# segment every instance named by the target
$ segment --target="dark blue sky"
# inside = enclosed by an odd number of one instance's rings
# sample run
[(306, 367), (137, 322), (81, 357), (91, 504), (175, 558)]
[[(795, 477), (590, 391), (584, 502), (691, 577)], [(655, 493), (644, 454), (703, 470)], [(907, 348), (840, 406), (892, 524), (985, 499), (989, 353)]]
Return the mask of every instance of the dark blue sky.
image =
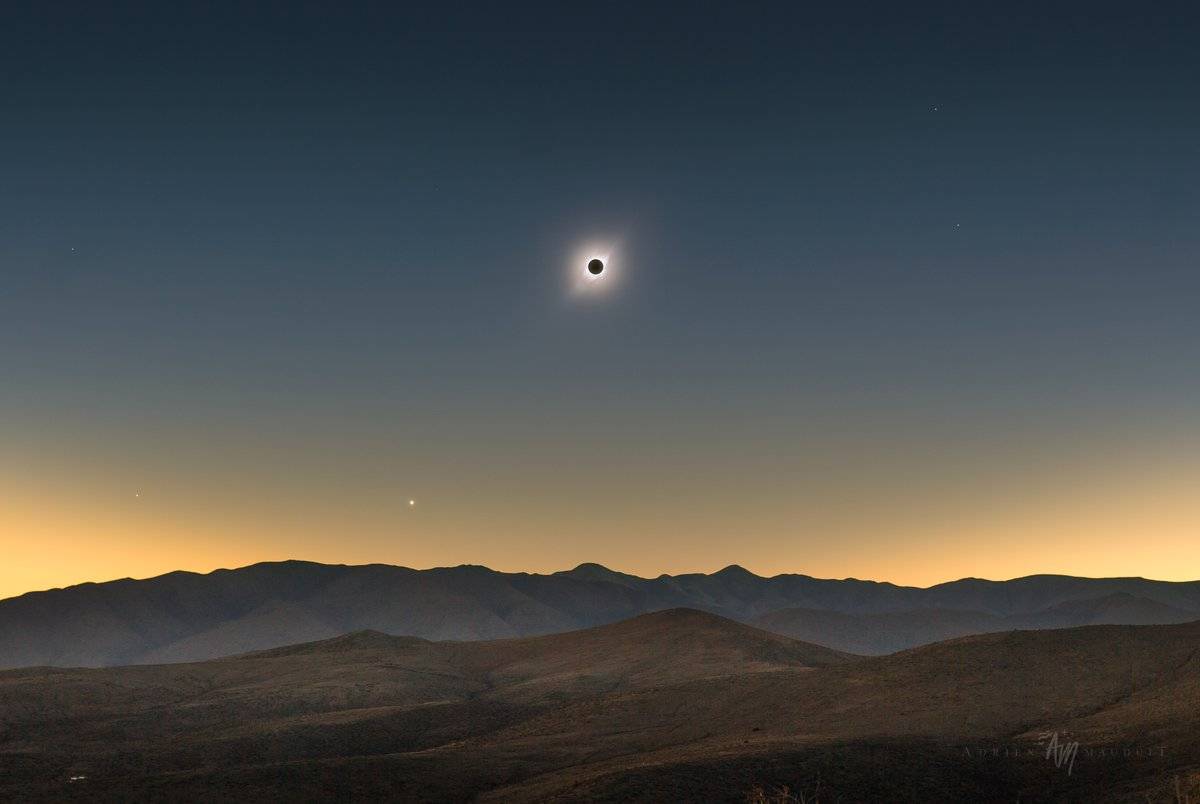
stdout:
[[(6, 10), (0, 24), (0, 367), (0, 417), (10, 475), (33, 476), (29, 500), (61, 493), (64, 505), (86, 511), (119, 486), (145, 485), (150, 475), (216, 496), (248, 438), (271, 444), (238, 482), (279, 485), (280, 501), (309, 495), (322, 481), (374, 490), (347, 507), (370, 507), (391, 494), (431, 496), (463, 518), (416, 529), (380, 514), (367, 529), (402, 533), (383, 559), (415, 564), (472, 560), (473, 543), (405, 561), (408, 541), (452, 540), (496, 516), (506, 533), (570, 531), (572, 518), (612, 518), (612, 529), (678, 530), (688, 494), (614, 514), (611, 500), (670, 476), (765, 489), (746, 508), (779, 512), (766, 524), (743, 509), (710, 518), (704, 557), (732, 550), (720, 534), (751, 526), (771, 531), (761, 553), (804, 526), (781, 501), (860, 439), (859, 464), (916, 467), (933, 475), (913, 496), (936, 495), (962, 467), (995, 464), (1019, 475), (1048, 454), (1151, 443), (1197, 427), (1200, 353), (1200, 14), (1193, 5), (899, 4), (542, 7), (285, 4), (161, 5), (49, 4)], [(603, 298), (578, 304), (563, 291), (580, 243), (620, 243), (621, 284)], [(232, 505), (225, 520), (195, 519), (182, 502), (156, 519), (209, 534), (273, 517)], [(606, 546), (584, 532), (559, 552), (516, 540), (513, 553), (555, 561), (602, 559)], [(653, 559), (660, 570), (690, 568), (675, 549)], [(1000, 445), (1030, 445), (1016, 463)], [(315, 536), (307, 554), (331, 555)]]

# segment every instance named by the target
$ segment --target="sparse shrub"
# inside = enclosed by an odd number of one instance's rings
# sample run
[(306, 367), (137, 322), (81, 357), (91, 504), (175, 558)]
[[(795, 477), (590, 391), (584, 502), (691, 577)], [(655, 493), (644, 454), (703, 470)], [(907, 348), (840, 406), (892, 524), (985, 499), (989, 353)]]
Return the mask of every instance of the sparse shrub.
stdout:
[(786, 785), (775, 787), (769, 790), (761, 786), (756, 786), (749, 791), (746, 799), (749, 804), (821, 804), (821, 783), (818, 779), (810, 792), (801, 790), (794, 792)]

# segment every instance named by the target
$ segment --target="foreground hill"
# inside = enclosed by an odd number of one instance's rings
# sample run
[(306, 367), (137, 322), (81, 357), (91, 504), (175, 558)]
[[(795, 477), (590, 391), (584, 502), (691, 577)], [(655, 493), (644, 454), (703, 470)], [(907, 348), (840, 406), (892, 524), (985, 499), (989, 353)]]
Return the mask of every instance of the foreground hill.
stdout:
[(27, 668), (0, 673), (0, 714), (5, 725), (48, 722), (81, 714), (133, 718), (143, 709), (156, 719), (160, 708), (187, 702), (188, 717), (198, 723), (209, 708), (219, 720), (234, 711), (247, 716), (246, 703), (260, 714), (271, 715), (303, 710), (352, 708), (353, 694), (374, 705), (407, 706), (469, 699), (503, 690), (504, 700), (553, 698), (638, 689), (695, 679), (775, 670), (835, 666), (858, 658), (693, 610), (666, 610), (605, 626), (548, 636), (498, 641), (436, 642), (369, 631), (201, 663), (168, 665), (139, 665), (106, 669)]
[[(1133, 578), (1107, 579), (1037, 576), (1001, 582), (967, 579), (924, 589), (856, 580), (823, 580), (797, 574), (762, 578), (734, 565), (716, 573), (640, 578), (590, 564), (552, 575), (502, 573), (475, 566), (418, 570), (386, 565), (346, 566), (290, 561), (201, 574), (177, 572), (145, 580), (124, 580), (32, 593), (0, 601), (0, 668), (36, 665), (84, 666), (193, 661), (369, 630), (436, 640), (490, 640), (563, 632), (617, 621), (643, 613), (682, 606), (703, 610), (850, 652), (881, 653), (962, 634), (1022, 627), (1057, 627), (1096, 623), (1167, 623), (1200, 618), (1200, 582), (1170, 583)], [(787, 609), (793, 613), (766, 616)]]
[[(882, 657), (858, 660), (703, 613), (675, 609), (589, 630), (536, 638), (469, 643), (439, 642), (367, 632), (203, 663), (74, 670), (36, 668), (0, 673), (0, 799), (310, 800), (325, 797), (420, 800), (744, 800), (755, 788), (812, 792), (819, 783), (824, 801), (1174, 800), (1175, 790), (1200, 794), (1200, 625), (1105, 626), (971, 636)], [(1045, 755), (1047, 733), (1079, 745), (1070, 769)]]
[(143, 665), (105, 669), (28, 668), (0, 673), (0, 721), (4, 736), (0, 758), (0, 799), (19, 793), (106, 795), (117, 789), (124, 796), (193, 767), (247, 768), (261, 763), (427, 750), (506, 728), (568, 701), (623, 694), (709, 678), (790, 670), (797, 672), (849, 662), (855, 658), (693, 610), (667, 610), (600, 627), (544, 637), (482, 642), (437, 642), (364, 631), (325, 640), (195, 664)]

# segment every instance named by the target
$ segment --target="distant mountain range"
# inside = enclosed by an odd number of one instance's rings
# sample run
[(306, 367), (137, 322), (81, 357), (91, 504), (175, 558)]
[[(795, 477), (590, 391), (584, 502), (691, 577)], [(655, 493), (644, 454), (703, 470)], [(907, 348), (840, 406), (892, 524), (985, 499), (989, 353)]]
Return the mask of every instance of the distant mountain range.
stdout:
[(32, 593), (0, 601), (0, 666), (101, 666), (202, 660), (368, 630), (435, 640), (488, 640), (556, 633), (605, 624), (650, 612), (681, 607), (702, 610), (844, 652), (870, 654), (886, 653), (964, 634), (1098, 624), (1166, 624), (1200, 619), (1200, 582), (1173, 583), (1135, 578), (1096, 579), (1043, 575), (998, 582), (968, 578), (923, 589), (854, 579), (830, 580), (792, 574), (763, 578), (735, 565), (714, 573), (642, 578), (590, 564), (548, 575), (497, 572), (478, 565), (419, 570), (387, 565), (349, 566), (287, 561), (205, 573), (175, 572), (145, 580), (127, 579)]

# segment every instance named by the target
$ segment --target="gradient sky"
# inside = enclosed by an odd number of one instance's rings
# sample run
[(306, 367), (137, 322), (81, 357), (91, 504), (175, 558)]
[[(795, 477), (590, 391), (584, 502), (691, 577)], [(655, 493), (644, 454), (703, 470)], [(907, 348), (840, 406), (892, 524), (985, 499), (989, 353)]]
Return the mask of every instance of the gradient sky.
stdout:
[[(1200, 578), (1200, 12), (1192, 5), (1077, 5), (841, 3), (755, 10), (741, 5), (509, 6), (296, 3), (195, 5), (44, 4), (0, 17), (0, 543), (0, 596), (71, 583), (290, 558), (429, 566), (477, 562), (500, 570), (557, 571), (587, 560), (649, 576), (741, 564), (761, 574), (791, 572), (925, 584), (966, 576), (1003, 578), (1038, 572)], [(615, 249), (608, 292), (577, 297), (567, 291), (591, 243)]]

